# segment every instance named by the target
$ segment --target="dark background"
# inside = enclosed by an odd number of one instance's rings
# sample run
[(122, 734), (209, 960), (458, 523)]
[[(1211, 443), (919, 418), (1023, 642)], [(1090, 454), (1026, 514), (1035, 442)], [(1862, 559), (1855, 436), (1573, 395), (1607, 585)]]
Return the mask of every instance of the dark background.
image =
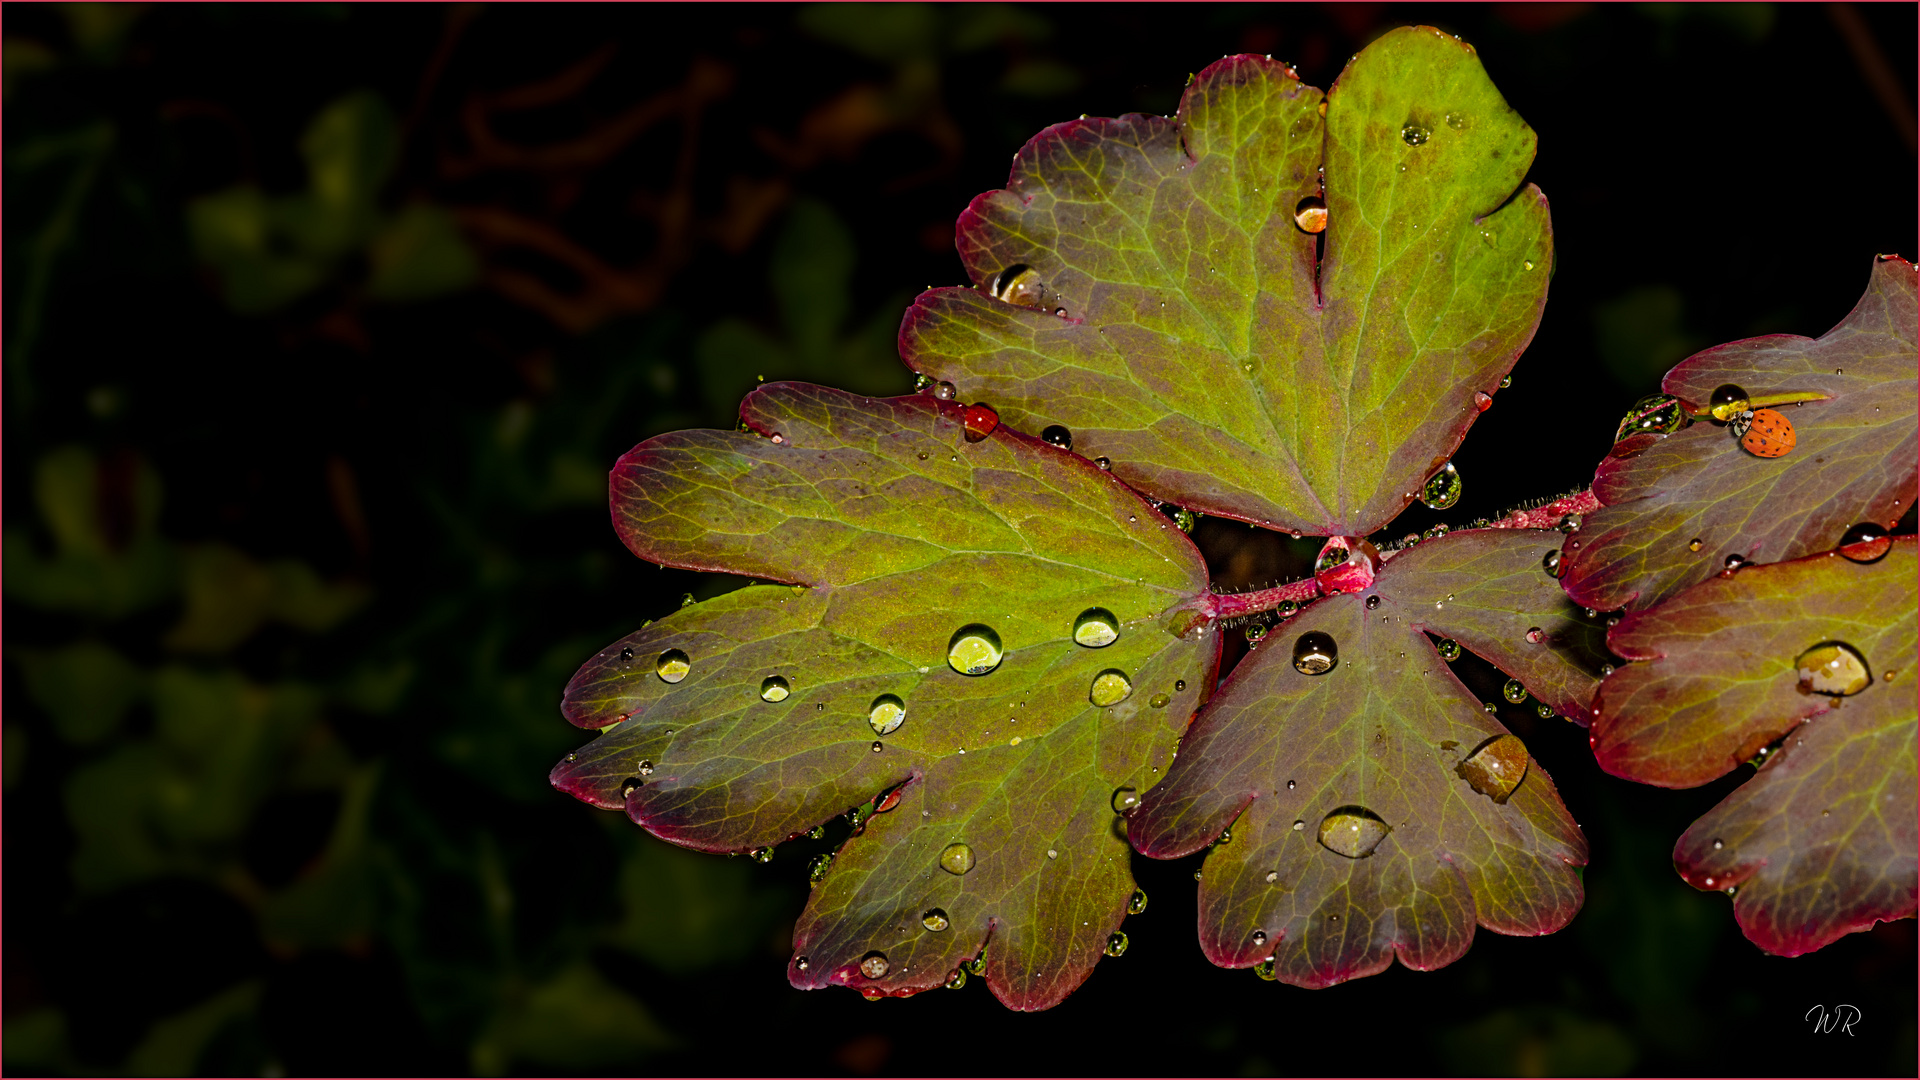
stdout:
[[(679, 604), (739, 583), (639, 563), (607, 527), (604, 470), (632, 443), (679, 426), (726, 425), (757, 375), (904, 393), (891, 335), (914, 291), (961, 280), (950, 223), (1033, 132), (1082, 113), (1171, 112), (1188, 74), (1227, 52), (1273, 53), (1321, 87), (1378, 32), (1420, 21), (1463, 35), (1541, 140), (1532, 176), (1552, 201), (1559, 267), (1540, 334), (1456, 458), (1466, 484), (1453, 525), (1587, 481), (1625, 407), (1693, 349), (1762, 332), (1824, 333), (1861, 295), (1875, 253), (1915, 254), (1913, 5), (1554, 5), (1493, 7), (1356, 6), (566, 7), (7, 6), (5, 30), (5, 1066), (8, 1073), (1091, 1073), (1914, 1074), (1915, 923), (1884, 924), (1800, 960), (1764, 957), (1737, 932), (1727, 898), (1682, 885), (1668, 855), (1680, 831), (1744, 778), (1685, 793), (1639, 788), (1598, 774), (1577, 728), (1509, 710), (1593, 842), (1586, 908), (1566, 931), (1533, 941), (1481, 933), (1462, 962), (1309, 992), (1210, 967), (1194, 943), (1193, 861), (1134, 863), (1152, 906), (1127, 924), (1133, 948), (1048, 1014), (1007, 1014), (980, 984), (887, 1003), (788, 989), (782, 973), (809, 857), (838, 838), (783, 845), (770, 865), (681, 852), (548, 789), (546, 770), (582, 738), (557, 713), (564, 680), (595, 649)], [(1227, 584), (1301, 574), (1303, 546), (1214, 522), (1197, 534)], [(1846, 1002), (1863, 1011), (1851, 1034), (1813, 1035), (1806, 1010)], [(1389, 535), (1439, 519), (1415, 506)]]

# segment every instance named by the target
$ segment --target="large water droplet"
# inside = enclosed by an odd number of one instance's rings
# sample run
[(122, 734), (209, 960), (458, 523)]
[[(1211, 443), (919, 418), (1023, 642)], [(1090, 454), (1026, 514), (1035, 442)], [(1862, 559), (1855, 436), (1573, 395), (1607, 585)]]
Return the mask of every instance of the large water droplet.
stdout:
[(1892, 540), (1889, 531), (1874, 523), (1860, 523), (1849, 528), (1840, 540), (1839, 552), (1842, 556), (1855, 563), (1870, 564), (1880, 561), (1890, 551)]
[(1508, 702), (1518, 704), (1526, 701), (1529, 695), (1524, 685), (1518, 679), (1509, 679), (1502, 688), (1503, 695)]
[(953, 843), (944, 848), (939, 859), (941, 868), (954, 875), (965, 875), (975, 866), (975, 857), (971, 848), (966, 843)]
[(808, 877), (810, 886), (823, 880), (829, 871), (833, 858), (832, 853), (824, 853), (814, 857), (809, 864)]
[(1449, 461), (1426, 481), (1422, 488), (1421, 501), (1430, 508), (1442, 510), (1449, 508), (1459, 501), (1462, 490), (1462, 481), (1454, 464)]
[(1073, 626), (1073, 638), (1077, 644), (1090, 648), (1102, 648), (1114, 642), (1119, 635), (1119, 621), (1108, 609), (1093, 607), (1082, 612), (1076, 619)]
[(1327, 209), (1323, 198), (1316, 194), (1303, 197), (1295, 207), (1294, 216), (1297, 227), (1302, 231), (1308, 233), (1321, 233), (1327, 228)]
[(1070, 429), (1061, 425), (1048, 425), (1041, 433), (1042, 440), (1050, 445), (1065, 450), (1070, 450), (1073, 444), (1073, 437)]
[(1641, 398), (1627, 411), (1617, 429), (1615, 441), (1618, 442), (1636, 434), (1648, 433), (1665, 435), (1674, 433), (1688, 426), (1691, 420), (1684, 406), (1677, 398), (1662, 393)]
[(966, 984), (968, 977), (967, 971), (962, 967), (956, 967), (949, 974), (943, 985), (946, 989), (955, 990), (963, 988)]
[(928, 931), (937, 932), (945, 931), (950, 924), (947, 914), (938, 907), (929, 909), (923, 913), (921, 920), (922, 924)]
[(1016, 264), (1005, 269), (996, 277), (990, 287), (990, 294), (999, 299), (1019, 306), (1036, 308), (1044, 305), (1046, 288), (1037, 271), (1023, 264)]
[(1312, 676), (1322, 675), (1334, 669), (1338, 662), (1338, 650), (1336, 641), (1328, 634), (1318, 631), (1311, 631), (1301, 635), (1296, 641), (1292, 658), (1293, 666), (1301, 673)]
[(1709, 399), (1708, 410), (1714, 419), (1723, 422), (1730, 422), (1741, 414), (1750, 411), (1750, 401), (1748, 393), (1736, 384), (1723, 384), (1714, 390)]
[(1563, 577), (1566, 571), (1562, 549), (1554, 548), (1545, 553), (1542, 560), (1542, 567), (1548, 576), (1557, 579)]
[(763, 680), (760, 689), (760, 696), (762, 700), (776, 703), (784, 700), (791, 695), (791, 686), (787, 679), (779, 675), (772, 675)]
[(656, 662), (656, 673), (662, 681), (672, 684), (682, 681), (690, 671), (690, 659), (686, 653), (678, 649), (669, 649), (659, 655)]
[(964, 675), (977, 676), (989, 673), (998, 667), (1003, 657), (1002, 645), (997, 632), (983, 624), (975, 623), (964, 626), (955, 632), (949, 642), (948, 663), (953, 670)]
[(1383, 839), (1391, 832), (1391, 828), (1376, 815), (1362, 807), (1346, 806), (1332, 811), (1322, 821), (1319, 831), (1319, 842), (1330, 850), (1347, 858), (1358, 859), (1371, 855)]
[(1132, 684), (1124, 673), (1116, 669), (1108, 669), (1097, 674), (1092, 682), (1089, 693), (1090, 701), (1096, 706), (1104, 708), (1117, 704), (1127, 698), (1132, 693)]
[(1124, 932), (1116, 931), (1108, 937), (1104, 950), (1105, 956), (1114, 957), (1122, 956), (1126, 951), (1129, 945), (1129, 938)]
[(870, 726), (877, 735), (886, 736), (899, 728), (904, 721), (906, 708), (901, 698), (891, 694), (883, 694), (876, 698), (870, 706), (869, 717)]
[(1525, 777), (1529, 764), (1529, 754), (1522, 740), (1510, 733), (1489, 738), (1459, 763), (1455, 771), (1472, 786), (1475, 791), (1490, 798), (1497, 804), (1504, 804)]
[(884, 953), (874, 951), (866, 954), (859, 963), (859, 969), (866, 978), (876, 980), (885, 976), (889, 970), (890, 964)]
[(1114, 812), (1122, 814), (1128, 814), (1138, 807), (1141, 801), (1138, 793), (1135, 788), (1123, 786), (1117, 789), (1112, 795), (1111, 802)]
[(1431, 129), (1415, 121), (1409, 121), (1403, 127), (1401, 134), (1404, 142), (1410, 146), (1419, 146), (1428, 141), (1431, 135)]
[(976, 403), (966, 407), (962, 413), (965, 440), (970, 443), (982, 441), (996, 429), (999, 423), (999, 417), (994, 409), (983, 403)]
[(1872, 681), (1869, 667), (1860, 653), (1849, 644), (1839, 641), (1828, 641), (1816, 645), (1801, 654), (1795, 661), (1799, 689), (1803, 693), (1817, 693), (1838, 697), (1851, 696), (1866, 688)]
[(1140, 914), (1147, 908), (1148, 902), (1147, 894), (1142, 890), (1136, 889), (1130, 898), (1127, 908), (1128, 913), (1134, 915)]
[(1458, 659), (1461, 654), (1461, 648), (1455, 640), (1449, 638), (1440, 640), (1437, 647), (1438, 653), (1442, 659), (1450, 662)]

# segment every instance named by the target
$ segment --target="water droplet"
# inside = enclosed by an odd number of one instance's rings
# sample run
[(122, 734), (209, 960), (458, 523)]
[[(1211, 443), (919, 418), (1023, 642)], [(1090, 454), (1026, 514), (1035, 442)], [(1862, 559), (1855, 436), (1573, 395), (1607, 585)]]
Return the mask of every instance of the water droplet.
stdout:
[(1129, 814), (1140, 805), (1140, 796), (1134, 788), (1122, 786), (1115, 791), (1111, 799), (1111, 803), (1116, 813)]
[(1544, 633), (1541, 627), (1530, 627), (1527, 631), (1525, 637), (1529, 644), (1539, 644), (1544, 638)]
[(1306, 823), (1302, 820), (1296, 819), (1292, 827), (1293, 831), (1303, 831)]
[(1714, 390), (1709, 399), (1708, 410), (1714, 419), (1724, 423), (1730, 422), (1740, 415), (1750, 410), (1750, 401), (1748, 393), (1736, 384), (1723, 384)]
[(1523, 268), (1528, 271), (1530, 271), (1535, 268), (1535, 263), (1530, 260), (1523, 260)]
[(1379, 595), (1369, 595), (1364, 602), (1365, 607), (1369, 610), (1377, 609), (1381, 601)]
[(1092, 682), (1089, 693), (1089, 699), (1095, 706), (1105, 708), (1122, 702), (1132, 693), (1132, 684), (1126, 675), (1117, 669), (1107, 669), (1097, 674)]
[(1187, 509), (1177, 509), (1173, 516), (1174, 524), (1184, 533), (1192, 533), (1199, 516)]
[(1109, 957), (1120, 957), (1127, 951), (1129, 944), (1128, 936), (1124, 932), (1116, 931), (1108, 937), (1104, 950), (1104, 954)]
[(808, 957), (804, 955), (799, 955), (795, 961), (796, 970), (803, 971), (809, 970), (810, 962)]
[(965, 408), (962, 413), (965, 440), (971, 444), (984, 440), (997, 428), (999, 421), (998, 413), (985, 403), (976, 403)]
[(1462, 482), (1456, 467), (1449, 461), (1426, 481), (1422, 488), (1421, 501), (1430, 508), (1441, 510), (1449, 508), (1458, 502), (1462, 491)]
[(643, 786), (643, 781), (638, 777), (629, 777), (622, 783), (621, 792), (623, 799), (627, 798), (636, 790)]
[(882, 694), (871, 703), (869, 714), (869, 724), (876, 735), (885, 736), (898, 729), (904, 721), (906, 708), (901, 698), (891, 694)]
[(1483, 391), (1473, 391), (1472, 400), (1478, 412), (1485, 412), (1490, 408), (1493, 399), (1490, 395)]
[(1497, 713), (1497, 704), (1491, 701), (1483, 702), (1483, 711), (1490, 715)]
[(1712, 845), (1714, 850), (1723, 850), (1723, 840), (1716, 838)]
[(1860, 523), (1849, 528), (1840, 540), (1839, 552), (1845, 558), (1858, 564), (1870, 564), (1878, 562), (1890, 551), (1892, 540), (1888, 531), (1873, 523)]
[(964, 967), (956, 967), (949, 974), (943, 985), (946, 989), (955, 990), (961, 989), (966, 985), (968, 974)]
[(678, 649), (669, 649), (659, 655), (656, 662), (656, 673), (662, 681), (672, 684), (676, 684), (684, 679), (690, 671), (690, 660), (686, 653)]
[(1545, 553), (1542, 560), (1542, 568), (1550, 578), (1560, 579), (1566, 571), (1562, 549), (1554, 548)]
[(1174, 686), (1175, 692), (1183, 692), (1186, 688), (1186, 684), (1184, 680), (1176, 680)]
[(1450, 528), (1443, 523), (1435, 525), (1428, 529), (1424, 535), (1426, 540), (1434, 540), (1445, 536), (1449, 534)]
[(1258, 964), (1252, 969), (1257, 976), (1264, 981), (1276, 981), (1274, 957), (1269, 957)]
[(779, 675), (772, 675), (763, 680), (759, 692), (762, 700), (774, 703), (783, 701), (791, 695), (791, 688), (787, 679)]
[(865, 955), (859, 963), (859, 970), (868, 979), (878, 980), (886, 975), (890, 967), (887, 957), (882, 952), (874, 951)]
[(1147, 908), (1148, 902), (1147, 894), (1142, 890), (1136, 889), (1130, 898), (1127, 908), (1128, 913), (1134, 915), (1140, 914)]
[(1294, 790), (1296, 787), (1296, 782), (1293, 780), (1288, 780), (1286, 786), (1288, 790)]
[(944, 848), (939, 859), (942, 869), (957, 876), (968, 873), (975, 865), (975, 857), (971, 848), (966, 843), (952, 843)]
[(1410, 146), (1418, 146), (1424, 144), (1431, 137), (1431, 130), (1425, 126), (1410, 120), (1403, 127), (1401, 134), (1404, 142)]
[(1249, 644), (1258, 644), (1267, 636), (1268, 628), (1263, 624), (1256, 623), (1245, 627), (1244, 635)]
[(1093, 607), (1082, 612), (1074, 622), (1072, 633), (1076, 643), (1087, 648), (1102, 648), (1114, 642), (1119, 635), (1119, 621), (1108, 609)]
[(1560, 518), (1556, 525), (1557, 530), (1564, 534), (1570, 534), (1578, 530), (1584, 521), (1580, 514), (1568, 514)]
[(1650, 433), (1663, 435), (1672, 434), (1690, 425), (1691, 418), (1678, 398), (1669, 395), (1657, 394), (1641, 398), (1628, 410), (1618, 427), (1615, 438), (1616, 443), (1636, 434)]
[(938, 907), (929, 909), (923, 913), (921, 920), (922, 924), (928, 931), (937, 932), (945, 931), (949, 925), (948, 915)]
[(985, 624), (974, 623), (961, 627), (950, 639), (947, 656), (950, 667), (960, 674), (972, 676), (984, 675), (997, 669), (1003, 658), (1002, 644), (997, 633)]
[(620, 653), (620, 658), (623, 662), (632, 660), (634, 656), (633, 650), (629, 647), (623, 647)]
[(1256, 930), (1252, 936), (1252, 941), (1255, 946), (1261, 946), (1265, 944), (1267, 940), (1267, 934), (1261, 930)]
[(1327, 226), (1327, 209), (1323, 198), (1316, 194), (1311, 194), (1301, 199), (1295, 207), (1294, 216), (1297, 227), (1302, 231), (1310, 234), (1323, 232)]
[(957, 397), (957, 388), (950, 382), (943, 381), (936, 384), (933, 394), (938, 400), (951, 401)]
[(1551, 719), (1555, 714), (1552, 706), (1546, 703), (1542, 702), (1536, 705), (1536, 715), (1543, 719)]
[(1724, 561), (1724, 573), (1729, 574), (1738, 570), (1748, 564), (1748, 559), (1736, 553), (1727, 555)]
[(883, 751), (883, 743), (877, 739), (871, 745), (871, 751), (875, 753), (879, 753)]
[(1094, 458), (1095, 465), (1100, 469), (1104, 471), (1110, 471), (1111, 467), (1110, 459), (1104, 456)]
[(1512, 734), (1501, 734), (1486, 740), (1456, 766), (1456, 772), (1477, 792), (1490, 798), (1497, 804), (1504, 804), (1525, 777), (1529, 764), (1529, 754), (1522, 740)]
[(1301, 673), (1312, 676), (1322, 675), (1334, 669), (1338, 662), (1338, 651), (1336, 642), (1330, 635), (1319, 631), (1310, 631), (1298, 637), (1293, 650), (1293, 666)]
[(1383, 839), (1391, 832), (1391, 828), (1375, 814), (1359, 806), (1345, 806), (1332, 811), (1324, 818), (1319, 830), (1319, 842), (1328, 849), (1347, 858), (1358, 859), (1371, 855)]
[(965, 968), (973, 975), (978, 976), (984, 973), (984, 958), (981, 956), (977, 956), (969, 960), (963, 961), (961, 966)]
[(1614, 673), (1615, 669), (1614, 665), (1610, 664), (1603, 664), (1600, 669), (1600, 673), (1603, 678), (1609, 676)]
[(934, 381), (931, 377), (923, 373), (916, 375), (915, 384), (915, 390), (918, 392), (923, 392), (933, 385)]
[(771, 847), (761, 847), (753, 849), (749, 853), (750, 857), (755, 863), (764, 864), (770, 863), (773, 857), (773, 851)]
[(1154, 708), (1163, 708), (1170, 703), (1171, 697), (1166, 694), (1162, 693), (1153, 695), (1149, 700), (1149, 705)]
[(1518, 704), (1526, 701), (1529, 695), (1524, 685), (1518, 679), (1509, 679), (1502, 688), (1503, 695), (1508, 702)]
[(1442, 659), (1450, 662), (1458, 659), (1461, 654), (1461, 648), (1455, 640), (1449, 638), (1441, 640), (1437, 647), (1438, 653)]
[(1872, 681), (1869, 667), (1860, 653), (1849, 644), (1839, 641), (1829, 641), (1814, 645), (1795, 659), (1799, 690), (1803, 693), (1817, 693), (1837, 697), (1851, 696), (1866, 688)]
[(1073, 437), (1070, 429), (1061, 425), (1048, 425), (1041, 433), (1042, 440), (1048, 444), (1063, 450), (1071, 450), (1073, 443)]
[(1266, 874), (1264, 879), (1266, 883), (1271, 884), (1277, 883), (1278, 875), (1277, 871), (1270, 871)]
[(808, 878), (810, 885), (816, 884), (823, 880), (828, 872), (834, 856), (830, 853), (824, 853), (814, 857), (809, 863)]
[(1462, 113), (1450, 112), (1445, 114), (1444, 121), (1451, 128), (1455, 130), (1462, 130), (1466, 125), (1466, 115)]
[(1688, 549), (1692, 552), (1697, 552), (1701, 550), (1703, 546), (1703, 540), (1697, 537), (1688, 542)]

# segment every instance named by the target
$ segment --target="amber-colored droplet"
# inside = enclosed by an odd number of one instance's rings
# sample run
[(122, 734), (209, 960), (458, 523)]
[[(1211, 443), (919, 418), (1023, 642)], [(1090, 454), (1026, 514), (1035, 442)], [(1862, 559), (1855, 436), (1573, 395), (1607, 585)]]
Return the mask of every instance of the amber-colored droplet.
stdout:
[(1784, 415), (1772, 409), (1763, 408), (1754, 410), (1750, 425), (1740, 440), (1742, 447), (1755, 456), (1766, 458), (1776, 458), (1784, 456), (1793, 450), (1797, 443), (1797, 437), (1792, 425)]
[(996, 411), (986, 404), (977, 403), (964, 408), (962, 417), (965, 430), (965, 437), (968, 442), (978, 442), (989, 436), (998, 427), (999, 419)]
[(1327, 209), (1324, 199), (1317, 195), (1308, 195), (1300, 200), (1296, 206), (1294, 214), (1297, 227), (1304, 232), (1312, 234), (1323, 232), (1327, 226)]

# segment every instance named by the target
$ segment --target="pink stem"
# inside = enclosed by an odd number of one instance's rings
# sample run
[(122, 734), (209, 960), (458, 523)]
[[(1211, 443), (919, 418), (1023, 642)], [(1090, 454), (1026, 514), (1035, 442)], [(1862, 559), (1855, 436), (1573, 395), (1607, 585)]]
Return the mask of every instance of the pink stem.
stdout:
[(1292, 600), (1297, 603), (1304, 603), (1320, 596), (1318, 582), (1314, 579), (1307, 579), (1278, 585), (1271, 588), (1231, 594), (1209, 594), (1201, 601), (1200, 608), (1210, 619), (1225, 619), (1276, 609), (1282, 601)]
[(1598, 509), (1601, 504), (1590, 488), (1556, 500), (1543, 506), (1530, 510), (1517, 511), (1485, 527), (1500, 529), (1519, 528), (1554, 528), (1563, 517), (1569, 514), (1586, 515)]

